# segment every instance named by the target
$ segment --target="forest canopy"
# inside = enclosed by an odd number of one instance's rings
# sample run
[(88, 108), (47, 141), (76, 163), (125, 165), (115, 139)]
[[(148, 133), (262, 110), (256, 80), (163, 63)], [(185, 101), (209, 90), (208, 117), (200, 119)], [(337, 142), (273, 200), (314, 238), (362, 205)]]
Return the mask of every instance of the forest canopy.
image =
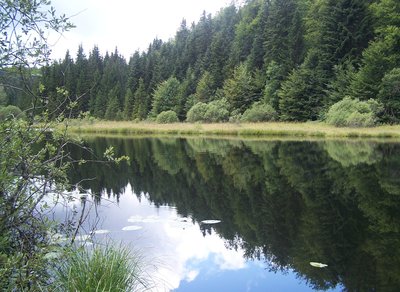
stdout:
[[(64, 110), (61, 105), (66, 92), (76, 104), (73, 114), (77, 118), (81, 112), (89, 112), (94, 118), (110, 120), (136, 120), (155, 119), (162, 111), (174, 111), (181, 122), (188, 120), (191, 108), (201, 103), (215, 107), (215, 100), (224, 106), (214, 112), (212, 117), (198, 117), (204, 121), (248, 120), (248, 111), (270, 111), (274, 120), (291, 121), (325, 120), (329, 109), (336, 103), (349, 99), (362, 102), (375, 101), (381, 109), (367, 120), (376, 123), (399, 123), (400, 116), (400, 2), (396, 0), (323, 0), (319, 1), (297, 0), (249, 0), (240, 7), (232, 5), (222, 9), (214, 16), (204, 12), (197, 23), (188, 24), (183, 20), (173, 39), (165, 41), (156, 38), (144, 52), (135, 51), (127, 61), (116, 49), (102, 56), (97, 46), (87, 53), (80, 46), (74, 56), (68, 50), (64, 58), (41, 67), (32, 83), (43, 97), (43, 112), (55, 116)], [(15, 105), (23, 110), (29, 108), (31, 101), (22, 91), (15, 91), (13, 86), (6, 86), (17, 82), (10, 69), (1, 71), (5, 94), (1, 94), (0, 105)], [(359, 124), (360, 116), (355, 115), (349, 124)], [(266, 115), (265, 120), (271, 119), (271, 115)]]

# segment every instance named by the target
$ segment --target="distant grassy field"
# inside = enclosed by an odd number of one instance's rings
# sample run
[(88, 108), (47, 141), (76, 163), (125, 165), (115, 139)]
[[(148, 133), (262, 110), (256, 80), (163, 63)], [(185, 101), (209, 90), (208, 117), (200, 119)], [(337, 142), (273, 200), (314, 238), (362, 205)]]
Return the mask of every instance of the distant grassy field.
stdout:
[(369, 128), (339, 128), (321, 123), (312, 122), (300, 123), (286, 123), (280, 122), (258, 123), (222, 123), (208, 124), (186, 123), (162, 124), (143, 122), (138, 123), (125, 121), (101, 121), (87, 122), (79, 120), (72, 120), (69, 124), (68, 130), (72, 133), (89, 134), (107, 134), (140, 135), (196, 135), (219, 136), (252, 136), (256, 137), (269, 136), (311, 137), (328, 138), (400, 138), (400, 125), (392, 126), (388, 125)]

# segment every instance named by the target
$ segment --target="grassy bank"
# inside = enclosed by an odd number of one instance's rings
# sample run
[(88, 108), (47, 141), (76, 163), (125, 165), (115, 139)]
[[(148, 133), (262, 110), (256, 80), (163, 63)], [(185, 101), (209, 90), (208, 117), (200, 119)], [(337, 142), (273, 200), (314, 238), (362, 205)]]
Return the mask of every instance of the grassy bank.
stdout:
[(237, 136), (241, 137), (254, 136), (258, 137), (267, 136), (315, 137), (325, 138), (400, 138), (400, 125), (391, 126), (387, 125), (369, 128), (339, 128), (321, 123), (307, 122), (309, 123), (283, 123), (279, 122), (269, 123), (242, 123), (238, 124), (232, 123), (204, 124), (182, 123), (167, 124), (145, 123), (138, 123), (123, 121), (118, 122), (110, 121), (102, 121), (88, 122), (75, 120), (70, 123), (69, 130), (72, 133), (89, 134), (113, 134), (136, 135), (191, 135), (224, 136)]

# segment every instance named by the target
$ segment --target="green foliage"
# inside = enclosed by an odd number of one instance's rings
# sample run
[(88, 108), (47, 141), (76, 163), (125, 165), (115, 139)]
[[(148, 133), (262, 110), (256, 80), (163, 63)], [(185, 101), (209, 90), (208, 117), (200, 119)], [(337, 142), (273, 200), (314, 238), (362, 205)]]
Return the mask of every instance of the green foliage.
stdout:
[(110, 120), (121, 120), (121, 114), (118, 99), (116, 95), (113, 95), (109, 101), (106, 110), (105, 115), (105, 119)]
[(146, 288), (147, 281), (143, 276), (144, 273), (138, 255), (134, 255), (127, 247), (113, 247), (111, 243), (107, 243), (105, 247), (96, 247), (92, 249), (79, 248), (73, 249), (66, 253), (65, 257), (60, 263), (56, 265), (55, 280), (56, 285), (60, 287), (62, 291), (67, 291), (71, 292), (80, 291), (136, 291), (140, 289)]
[(382, 79), (385, 75), (393, 69), (400, 66), (400, 55), (398, 49), (400, 46), (400, 27), (391, 26), (382, 29), (382, 35), (373, 41), (363, 53), (363, 65), (358, 72), (354, 81), (352, 84), (353, 96), (363, 100), (375, 98), (379, 92)]
[(232, 109), (238, 109), (242, 113), (254, 102), (260, 98), (260, 94), (257, 89), (254, 85), (254, 80), (252, 75), (247, 68), (246, 64), (242, 64), (235, 68), (232, 78), (226, 80), (223, 87), (223, 94)]
[(383, 120), (386, 121), (398, 123), (400, 120), (400, 68), (395, 68), (389, 72), (384, 76), (382, 80), (380, 90), (377, 99), (383, 103), (385, 108), (383, 115)]
[(176, 112), (175, 112), (171, 110), (167, 110), (169, 111), (164, 111), (158, 114), (156, 120), (157, 123), (163, 124), (174, 123), (179, 122)]
[(211, 123), (216, 122), (221, 122), (228, 121), (229, 116), (229, 112), (228, 108), (229, 106), (226, 100), (222, 99), (220, 100), (216, 100), (211, 102), (207, 104), (200, 102), (196, 103), (187, 113), (187, 122), (207, 122)]
[(278, 91), (281, 87), (281, 83), (283, 82), (283, 76), (286, 74), (283, 72), (284, 68), (274, 61), (273, 61), (268, 64), (266, 74), (267, 80), (266, 78), (266, 83), (264, 91), (264, 101), (278, 111), (279, 109), (279, 100)]
[(21, 109), (15, 106), (11, 105), (8, 106), (4, 107), (1, 107), (0, 105), (0, 121), (3, 120), (5, 120), (7, 118), (16, 118), (20, 119), (25, 117), (25, 115), (21, 110)]
[(338, 102), (331, 106), (329, 110), (326, 115), (326, 122), (329, 124), (341, 127), (345, 126), (352, 127), (369, 127), (375, 125), (377, 121), (377, 116), (382, 109), (382, 106), (378, 102), (374, 100), (370, 100), (365, 102), (357, 99), (352, 99), (346, 96), (343, 100)]
[(0, 107), (6, 106), (8, 103), (8, 99), (7, 94), (4, 89), (4, 86), (0, 85)]
[(248, 109), (244, 112), (241, 118), (242, 121), (247, 122), (257, 122), (272, 121), (276, 120), (278, 116), (276, 111), (268, 104), (267, 104), (260, 102), (256, 102)]
[(128, 89), (125, 95), (123, 110), (123, 116), (124, 120), (130, 120), (132, 117), (133, 113), (134, 99), (134, 95), (133, 95), (131, 90), (129, 89)]
[(335, 76), (329, 84), (328, 87), (328, 94), (327, 99), (324, 103), (324, 108), (329, 108), (333, 104), (341, 100), (346, 96), (351, 95), (351, 90), (350, 88), (351, 84), (354, 80), (356, 72), (355, 68), (352, 64), (348, 63), (343, 63), (345, 64), (335, 65), (334, 70)]
[(187, 114), (187, 121), (190, 122), (194, 122), (203, 121), (204, 119), (205, 114), (208, 108), (207, 104), (206, 104), (202, 102), (198, 102), (191, 108), (190, 109)]
[(143, 120), (146, 118), (148, 111), (148, 96), (145, 90), (145, 87), (143, 79), (141, 79), (140, 78), (138, 87), (134, 95), (135, 102), (133, 111), (132, 112), (132, 118), (135, 119)]
[(214, 87), (214, 83), (215, 83), (210, 73), (206, 71), (201, 78), (198, 83), (196, 89), (195, 98), (196, 102), (202, 102), (206, 103), (210, 101), (214, 98), (215, 91)]
[[(323, 84), (320, 76), (321, 72), (315, 69), (309, 69), (303, 64), (300, 68), (293, 70), (286, 81), (282, 83), (282, 88), (278, 92), (278, 96), (280, 97), (279, 106), (282, 120), (291, 121), (301, 121), (314, 120), (318, 119), (319, 114), (322, 108), (322, 104), (323, 96), (321, 96), (321, 92), (323, 92)], [(310, 54), (308, 62), (313, 63), (318, 61), (316, 56)]]
[(39, 285), (44, 285), (48, 280), (47, 262), (45, 256), (49, 247), (48, 229), (52, 227), (50, 221), (44, 214), (46, 208), (42, 201), (51, 185), (53, 193), (58, 193), (67, 188), (66, 168), (68, 167), (63, 149), (66, 138), (55, 131), (50, 133), (46, 131), (48, 126), (41, 119), (44, 130), (33, 129), (27, 121), (10, 119), (0, 123), (0, 191), (1, 195), (0, 202), (0, 241), (5, 244), (0, 246), (0, 254), (3, 259), (0, 263), (0, 272), (8, 277), (0, 277), (0, 286), (4, 291), (13, 288), (24, 290), (30, 287), (35, 290)]
[(179, 96), (180, 82), (174, 77), (170, 77), (169, 79), (159, 84), (153, 95), (152, 111), (152, 115), (155, 116), (164, 111), (173, 110), (171, 111), (180, 112), (180, 103)]
[[(189, 110), (198, 102), (208, 103), (223, 97), (229, 102), (229, 110), (243, 114), (252, 104), (261, 99), (277, 111), (281, 120), (290, 121), (301, 121), (323, 119), (329, 107), (348, 95), (361, 100), (378, 99), (385, 107), (383, 122), (397, 122), (399, 118), (395, 105), (386, 93), (379, 94), (383, 79), (392, 69), (400, 67), (400, 19), (400, 7), (397, 0), (368, 1), (360, 0), (317, 1), (299, 0), (260, 1), (247, 1), (239, 8), (233, 4), (223, 9), (214, 17), (204, 12), (198, 22), (189, 27), (184, 20), (174, 39), (164, 42), (156, 37), (145, 52), (136, 51), (127, 62), (116, 49), (113, 53), (101, 56), (96, 46), (87, 56), (80, 45), (74, 59), (68, 51), (64, 59), (43, 67), (31, 82), (44, 99), (42, 105), (54, 119), (64, 108), (65, 96), (59, 94), (56, 89), (63, 88), (67, 90), (72, 101), (77, 103), (77, 108), (71, 113), (74, 118), (81, 112), (89, 111), (97, 118), (134, 120), (155, 119), (159, 113), (169, 110), (175, 111), (181, 121), (186, 118)], [(33, 100), (29, 91), (19, 91), (8, 87), (4, 89), (6, 96), (0, 97), (0, 104), (15, 105), (24, 110), (30, 107)], [(2, 84), (21, 85), (22, 80), (1, 74)], [(119, 110), (105, 114), (114, 96), (118, 100)], [(66, 24), (68, 20), (64, 18), (52, 25)], [(111, 109), (116, 110), (114, 99)], [(29, 26), (29, 30), (36, 31), (35, 27)], [(44, 91), (38, 90), (42, 84)], [(16, 55), (9, 53), (8, 58)]]
[(228, 121), (229, 115), (228, 107), (229, 107), (228, 103), (224, 100), (223, 99), (221, 100), (217, 100), (213, 101), (208, 104), (207, 105), (207, 109), (204, 115), (203, 120), (203, 121), (212, 123), (215, 122), (224, 122)]

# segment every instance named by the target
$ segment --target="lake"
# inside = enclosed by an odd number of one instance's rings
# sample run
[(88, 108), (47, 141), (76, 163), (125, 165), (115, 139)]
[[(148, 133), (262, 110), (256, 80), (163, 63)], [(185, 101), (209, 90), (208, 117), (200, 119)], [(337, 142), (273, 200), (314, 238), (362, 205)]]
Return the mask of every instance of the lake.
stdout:
[(105, 241), (122, 242), (140, 254), (152, 281), (152, 291), (358, 291), (400, 291), (400, 143), (358, 140), (296, 141), (275, 140), (267, 141), (228, 139), (182, 138), (122, 138), (86, 137), (85, 142), (93, 151), (71, 147), (72, 157), (100, 160), (107, 147), (113, 146), (116, 155), (129, 155), (129, 163), (124, 162), (117, 166), (100, 163), (88, 163), (71, 168), (70, 176), (73, 183), (77, 183), (90, 194), (86, 200), (94, 203), (80, 235), (94, 234), (91, 238), (95, 243)]

